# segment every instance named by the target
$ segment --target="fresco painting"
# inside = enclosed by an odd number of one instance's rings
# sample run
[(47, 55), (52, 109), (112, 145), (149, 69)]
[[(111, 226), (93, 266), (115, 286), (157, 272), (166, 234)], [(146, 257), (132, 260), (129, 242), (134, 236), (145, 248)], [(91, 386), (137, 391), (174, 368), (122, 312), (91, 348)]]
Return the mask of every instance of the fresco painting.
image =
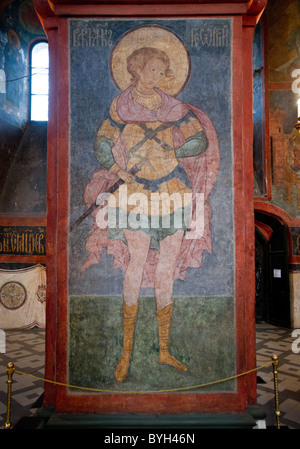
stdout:
[[(69, 21), (70, 55), (70, 159), (69, 308), (69, 381), (73, 384), (95, 387), (103, 386), (121, 390), (130, 387), (140, 389), (180, 386), (232, 374), (235, 367), (233, 173), (231, 123), (231, 19), (155, 20), (73, 20)], [(215, 389), (233, 390), (235, 382), (230, 382)], [(214, 85), (215, 76), (221, 82)], [(87, 370), (82, 377), (83, 364)]]
[(268, 79), (269, 83), (268, 94), (270, 144), (271, 190), (268, 194), (272, 196), (271, 202), (285, 211), (294, 219), (299, 218), (300, 193), (299, 186), (299, 137), (298, 132), (295, 128), (299, 114), (299, 71), (300, 67), (299, 50), (299, 43), (300, 29), (297, 20), (299, 13), (299, 1), (290, 0), (286, 2), (276, 2), (267, 11), (267, 18), (275, 24), (268, 28), (267, 52), (268, 62)]
[(27, 61), (29, 45), (37, 38), (45, 39), (45, 34), (34, 8), (32, 0), (16, 0), (12, 1), (6, 0), (1, 2), (0, 9), (1, 18), (0, 43), (0, 116), (4, 119), (16, 126), (24, 128), (28, 119), (28, 94), (29, 90), (28, 77), (28, 65)]
[(295, 69), (299, 69), (299, 25), (297, 19), (299, 12), (299, 4), (298, 0), (289, 0), (285, 2), (276, 2), (268, 10), (269, 21), (274, 24), (268, 28), (268, 53), (269, 75), (269, 82), (280, 83), (289, 82), (293, 82), (295, 78), (293, 72)]
[(297, 115), (297, 107), (289, 107), (294, 101), (295, 94), (291, 91), (278, 91), (274, 90), (269, 93), (270, 103), (270, 131), (272, 150), (271, 158), (272, 180), (272, 203), (284, 209), (292, 218), (299, 218), (300, 214), (300, 198), (299, 165), (299, 146), (300, 140), (298, 131), (295, 128), (295, 122)]

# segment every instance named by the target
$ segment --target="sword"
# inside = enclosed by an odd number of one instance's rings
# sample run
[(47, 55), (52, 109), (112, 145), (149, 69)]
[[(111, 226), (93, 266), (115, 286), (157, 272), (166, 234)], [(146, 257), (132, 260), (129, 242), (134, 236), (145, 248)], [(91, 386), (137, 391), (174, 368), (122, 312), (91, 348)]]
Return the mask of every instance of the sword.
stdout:
[[(71, 233), (74, 229), (76, 227), (87, 217), (96, 209), (99, 207), (99, 205), (95, 201), (70, 227), (70, 231)], [(119, 178), (107, 191), (107, 193), (114, 193), (121, 185), (125, 183), (124, 179)], [(142, 165), (145, 165), (142, 163), (140, 164), (135, 165), (127, 172), (130, 174), (135, 175), (141, 169)], [(103, 203), (102, 205), (100, 205), (100, 209), (104, 207)]]

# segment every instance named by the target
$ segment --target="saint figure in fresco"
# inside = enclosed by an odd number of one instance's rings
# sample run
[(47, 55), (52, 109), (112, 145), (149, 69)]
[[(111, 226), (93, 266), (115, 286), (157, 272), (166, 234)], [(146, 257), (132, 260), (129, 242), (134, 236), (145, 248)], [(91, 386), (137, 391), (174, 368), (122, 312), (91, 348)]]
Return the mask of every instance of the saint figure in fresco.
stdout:
[[(186, 371), (187, 367), (168, 351), (173, 302), (173, 286), (175, 278), (185, 280), (188, 267), (201, 268), (204, 250), (211, 251), (211, 210), (209, 202), (209, 195), (216, 180), (219, 164), (219, 148), (215, 129), (207, 115), (195, 106), (183, 102), (161, 89), (161, 85), (170, 86), (176, 77), (176, 65), (171, 63), (173, 52), (161, 49), (150, 39), (152, 46), (143, 44), (128, 53), (126, 60), (126, 70), (130, 75), (130, 84), (112, 101), (109, 112), (101, 124), (95, 140), (94, 151), (100, 166), (94, 173), (85, 190), (85, 200), (88, 207), (121, 178), (124, 183), (109, 196), (107, 213), (114, 209), (115, 226), (105, 227), (99, 226), (97, 215), (100, 209), (94, 211), (94, 227), (87, 240), (86, 246), (89, 256), (82, 269), (99, 262), (103, 246), (107, 247), (107, 254), (114, 254), (114, 268), (120, 268), (124, 271), (123, 294), (123, 350), (115, 371), (116, 381), (121, 382), (126, 379), (130, 362), (140, 291), (141, 287), (154, 287), (160, 351), (158, 363), (170, 365), (179, 371)], [(200, 193), (203, 201), (200, 218), (196, 216), (196, 193)], [(197, 219), (204, 221), (200, 232), (189, 227), (197, 228)], [(121, 201), (120, 188), (125, 189), (127, 201)], [(132, 198), (143, 198), (138, 207)], [(168, 226), (163, 224), (168, 209)], [(175, 220), (181, 216), (188, 216), (189, 220)]]

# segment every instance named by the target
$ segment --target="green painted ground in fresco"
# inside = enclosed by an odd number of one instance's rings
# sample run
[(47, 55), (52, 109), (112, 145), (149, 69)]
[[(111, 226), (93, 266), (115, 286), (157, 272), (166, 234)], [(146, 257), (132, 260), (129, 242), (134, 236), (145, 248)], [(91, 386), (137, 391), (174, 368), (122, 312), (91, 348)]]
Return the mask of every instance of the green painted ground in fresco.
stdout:
[[(114, 371), (122, 351), (122, 298), (118, 296), (72, 296), (69, 302), (69, 384), (84, 387), (117, 391), (154, 391), (190, 387), (226, 378), (235, 374), (235, 344), (234, 299), (230, 297), (208, 298), (185, 297), (175, 298), (171, 325), (170, 352), (188, 367), (188, 371), (180, 372), (170, 366), (158, 364), (159, 344), (154, 298), (150, 297), (140, 297), (131, 362), (127, 378), (121, 385), (115, 381)], [(184, 390), (186, 392), (235, 391), (235, 381), (231, 380), (209, 386)], [(75, 395), (82, 391), (72, 389)]]

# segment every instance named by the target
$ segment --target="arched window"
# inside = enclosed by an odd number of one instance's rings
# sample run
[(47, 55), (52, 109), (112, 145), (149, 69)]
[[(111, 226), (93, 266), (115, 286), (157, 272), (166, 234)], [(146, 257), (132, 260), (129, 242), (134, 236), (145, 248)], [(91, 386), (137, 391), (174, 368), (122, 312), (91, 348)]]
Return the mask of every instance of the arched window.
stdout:
[(31, 47), (31, 67), (30, 78), (31, 82), (30, 87), (30, 119), (33, 121), (48, 121), (48, 105), (49, 83), (49, 58), (48, 43), (44, 41), (39, 41)]

